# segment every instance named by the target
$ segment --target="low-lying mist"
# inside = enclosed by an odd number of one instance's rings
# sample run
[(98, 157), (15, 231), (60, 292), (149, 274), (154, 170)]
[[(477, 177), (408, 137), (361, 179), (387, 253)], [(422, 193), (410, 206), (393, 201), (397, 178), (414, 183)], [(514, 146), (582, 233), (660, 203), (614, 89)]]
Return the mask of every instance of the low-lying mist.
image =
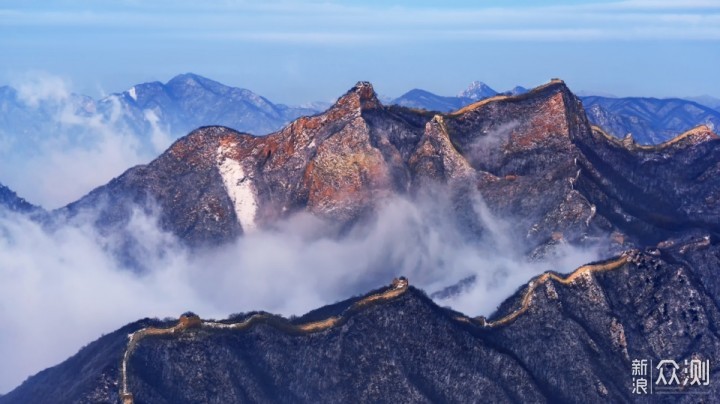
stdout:
[(134, 258), (150, 271), (138, 271), (123, 266), (118, 258), (118, 237), (101, 235), (89, 224), (81, 220), (49, 228), (17, 214), (0, 211), (0, 358), (0, 393), (12, 389), (28, 376), (68, 358), (82, 346), (127, 323), (145, 317), (175, 317), (189, 309), (206, 318), (224, 318), (233, 313), (260, 309), (285, 315), (299, 315), (317, 307), (356, 295), (390, 282), (393, 277), (405, 274), (413, 285), (431, 293), (474, 275), (476, 281), (459, 295), (438, 302), (470, 315), (489, 314), (508, 296), (534, 275), (550, 269), (567, 273), (582, 264), (597, 259), (597, 248), (581, 249), (561, 245), (549, 261), (528, 261), (523, 238), (513, 236), (512, 221), (494, 217), (476, 194), (472, 209), (484, 229), (481, 236), (472, 237), (463, 231), (450, 201), (433, 199), (413, 200), (397, 197), (383, 201), (372, 221), (357, 225), (341, 238), (326, 236), (327, 223), (307, 214), (298, 214), (266, 230), (253, 232), (230, 244), (209, 250), (188, 250), (171, 235), (158, 228), (156, 218), (136, 210), (125, 231), (142, 248), (133, 250)]

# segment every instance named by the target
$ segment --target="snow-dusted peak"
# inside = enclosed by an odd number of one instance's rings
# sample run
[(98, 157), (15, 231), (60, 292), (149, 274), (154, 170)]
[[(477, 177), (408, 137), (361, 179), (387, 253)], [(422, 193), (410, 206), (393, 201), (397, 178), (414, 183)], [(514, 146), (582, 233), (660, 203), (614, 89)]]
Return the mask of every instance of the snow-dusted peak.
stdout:
[(490, 97), (496, 95), (498, 91), (496, 91), (484, 83), (479, 81), (473, 81), (466, 89), (458, 94), (459, 98), (460, 97), (468, 98), (474, 100), (478, 100)]

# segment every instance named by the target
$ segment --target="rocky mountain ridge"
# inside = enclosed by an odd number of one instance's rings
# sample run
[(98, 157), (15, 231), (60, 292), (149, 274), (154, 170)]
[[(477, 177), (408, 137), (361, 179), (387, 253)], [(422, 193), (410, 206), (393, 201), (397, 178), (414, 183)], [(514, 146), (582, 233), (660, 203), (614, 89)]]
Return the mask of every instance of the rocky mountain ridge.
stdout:
[(265, 98), (246, 89), (231, 87), (192, 73), (186, 73), (174, 77), (166, 83), (154, 82), (139, 84), (116, 96), (120, 98), (124, 108), (131, 111), (131, 115), (138, 115), (137, 111), (142, 112), (143, 116), (134, 117), (140, 121), (146, 118), (146, 111), (150, 111), (157, 116), (159, 125), (167, 127), (171, 133), (186, 133), (200, 126), (215, 125), (228, 126), (240, 131), (261, 135), (275, 131), (290, 121), (302, 115), (316, 113), (313, 109), (291, 107), (281, 104), (274, 104)]
[(159, 81), (136, 84), (126, 91), (111, 94), (96, 100), (88, 96), (77, 94), (60, 94), (56, 97), (34, 99), (23, 92), (9, 86), (0, 87), (0, 111), (7, 112), (0, 115), (0, 133), (6, 137), (23, 134), (27, 136), (42, 136), (59, 131), (57, 118), (67, 110), (82, 116), (98, 115), (105, 121), (118, 120), (122, 127), (139, 135), (149, 135), (154, 125), (173, 135), (181, 136), (200, 126), (213, 125), (229, 126), (241, 131), (262, 135), (278, 129), (290, 121), (302, 115), (316, 113), (315, 109), (288, 106), (274, 103), (247, 89), (228, 86), (193, 73), (186, 73), (175, 76), (165, 83)]
[[(468, 400), (556, 402), (634, 401), (631, 361), (637, 358), (658, 361), (663, 358), (704, 360), (720, 358), (720, 338), (715, 330), (720, 318), (717, 302), (706, 290), (695, 272), (683, 264), (685, 257), (718, 247), (688, 243), (650, 251), (627, 251), (612, 260), (586, 266), (565, 277), (548, 273), (529, 282), (487, 319), (473, 318), (437, 306), (419, 290), (398, 283), (290, 320), (264, 313), (247, 313), (222, 321), (204, 321), (188, 313), (176, 324), (147, 319), (126, 326), (94, 342), (66, 362), (28, 379), (21, 387), (0, 398), (0, 402), (120, 402), (140, 402), (343, 401), (350, 399), (379, 402)], [(652, 397), (657, 402), (687, 402), (719, 394), (717, 384), (685, 388), (690, 394)], [(125, 354), (135, 335), (145, 330), (154, 330), (136, 343), (130, 356)], [(62, 383), (72, 373), (74, 383)]]
[[(428, 183), (447, 184), (473, 234), (481, 231), (468, 206), (467, 192), (479, 192), (494, 214), (514, 219), (515, 230), (537, 247), (551, 242), (558, 237), (575, 244), (613, 230), (627, 235), (628, 242), (642, 242), (653, 233), (655, 239), (673, 235), (636, 204), (638, 199), (653, 196), (651, 205), (673, 220), (666, 223), (690, 223), (714, 231), (717, 221), (706, 216), (719, 207), (707, 202), (713, 200), (713, 157), (717, 152), (715, 135), (704, 126), (660, 147), (644, 147), (605, 136), (602, 131), (592, 130), (580, 103), (561, 81), (555, 81), (518, 96), (501, 95), (475, 103), (451, 114), (426, 113), (379, 103), (370, 83), (359, 83), (324, 114), (300, 118), (278, 132), (260, 138), (221, 127), (200, 128), (171, 146), (163, 155), (147, 165), (134, 168), (61, 211), (71, 216), (85, 209), (102, 207), (102, 200), (115, 200), (112, 210), (101, 209), (97, 222), (106, 227), (124, 222), (131, 206), (147, 204), (151, 200), (161, 207), (161, 225), (192, 244), (216, 243), (303, 211), (333, 222), (349, 224), (368, 216), (382, 199), (391, 195), (417, 195)], [(683, 184), (673, 184), (683, 172), (701, 173), (702, 184), (688, 177)], [(686, 186), (699, 192), (679, 192)], [(629, 184), (628, 178), (637, 178), (638, 185)], [(626, 200), (622, 195), (634, 195)]]

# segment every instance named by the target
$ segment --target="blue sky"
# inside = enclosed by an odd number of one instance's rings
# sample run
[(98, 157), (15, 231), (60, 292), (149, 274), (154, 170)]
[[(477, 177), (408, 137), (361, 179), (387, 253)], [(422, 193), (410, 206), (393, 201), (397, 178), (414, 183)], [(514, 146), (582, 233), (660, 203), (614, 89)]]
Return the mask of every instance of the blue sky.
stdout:
[(664, 96), (720, 95), (720, 81), (717, 73), (720, 62), (720, 0), (556, 1), (340, 1), (268, 1), (100, 0), (18, 1), (0, 1), (0, 82), (11, 83), (29, 72), (42, 71), (68, 79), (73, 90), (95, 96), (123, 90), (140, 81), (167, 80), (178, 73), (195, 72), (228, 84), (248, 88), (279, 102), (294, 103), (333, 99), (359, 80), (371, 80), (379, 92), (393, 97), (418, 86), (445, 95), (455, 94), (473, 80), (481, 80), (500, 91), (517, 85), (532, 86), (557, 76), (564, 79), (572, 89), (627, 95)]

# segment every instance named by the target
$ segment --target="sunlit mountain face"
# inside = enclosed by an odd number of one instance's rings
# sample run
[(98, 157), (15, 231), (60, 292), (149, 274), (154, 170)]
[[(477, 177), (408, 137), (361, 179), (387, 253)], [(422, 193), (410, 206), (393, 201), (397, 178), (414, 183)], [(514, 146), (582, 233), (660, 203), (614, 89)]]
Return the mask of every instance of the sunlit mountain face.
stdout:
[[(57, 295), (66, 314), (56, 321), (82, 321), (90, 316), (82, 310), (66, 308), (103, 295), (94, 312), (104, 313), (102, 324), (114, 324), (113, 313), (128, 323), (151, 306), (168, 316), (192, 309), (178, 320), (141, 319), (95, 341), (68, 360), (34, 376), (2, 398), (0, 402), (98, 402), (314, 401), (325, 395), (333, 402), (361, 396), (361, 401), (428, 400), (492, 397), (499, 401), (575, 400), (591, 385), (583, 401), (631, 400), (634, 383), (629, 370), (633, 359), (714, 362), (720, 345), (712, 330), (720, 317), (716, 309), (719, 286), (711, 274), (717, 264), (718, 206), (712, 202), (717, 186), (718, 137), (708, 126), (697, 127), (659, 145), (645, 145), (612, 136), (588, 120), (583, 103), (559, 79), (521, 94), (496, 94), (446, 114), (382, 104), (370, 83), (359, 82), (324, 112), (300, 118), (266, 136), (248, 135), (223, 126), (203, 126), (182, 137), (149, 164), (136, 166), (62, 209), (41, 211), (6, 189), (3, 240), (10, 269), (26, 268), (18, 281), (40, 285), (57, 274), (48, 264), (63, 262), (64, 294), (90, 276), (104, 285), (98, 292), (73, 289), (73, 300)], [(41, 245), (48, 246), (42, 259), (19, 261), (8, 258)], [(93, 254), (80, 258), (66, 256), (70, 249), (49, 247), (68, 241)], [(42, 335), (61, 325), (52, 321), (24, 326)], [(55, 310), (38, 298), (33, 304), (47, 314)], [(696, 390), (699, 394), (717, 394), (709, 383)], [(12, 361), (23, 359), (22, 350), (7, 354)], [(375, 289), (401, 274), (391, 285)], [(17, 309), (33, 313), (30, 305)]]

